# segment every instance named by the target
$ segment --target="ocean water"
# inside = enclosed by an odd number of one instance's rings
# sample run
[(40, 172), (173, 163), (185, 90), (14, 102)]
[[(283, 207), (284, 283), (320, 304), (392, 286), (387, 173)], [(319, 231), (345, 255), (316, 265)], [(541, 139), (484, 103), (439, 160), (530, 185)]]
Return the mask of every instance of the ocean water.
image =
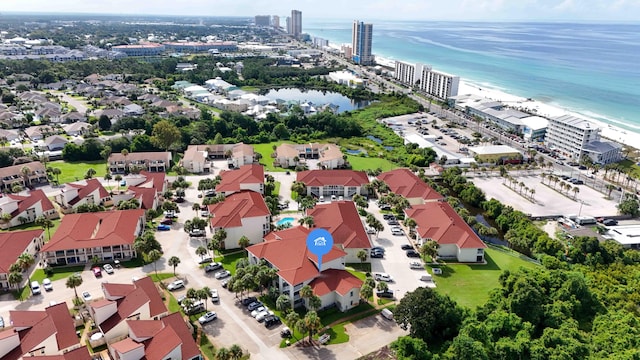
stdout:
[[(498, 89), (508, 93), (548, 103), (640, 134), (640, 24), (533, 23), (441, 22), (413, 21), (373, 21), (373, 53), (387, 58), (430, 64), (435, 69), (457, 75), (471, 84)], [(304, 32), (327, 39), (332, 43), (349, 43), (351, 39), (351, 21), (307, 19), (304, 24)]]

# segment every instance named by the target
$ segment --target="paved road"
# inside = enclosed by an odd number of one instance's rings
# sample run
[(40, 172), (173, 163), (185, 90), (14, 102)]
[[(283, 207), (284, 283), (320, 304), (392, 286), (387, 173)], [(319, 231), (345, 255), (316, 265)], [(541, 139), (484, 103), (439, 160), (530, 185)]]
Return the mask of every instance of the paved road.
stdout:
[(64, 101), (75, 108), (77, 112), (81, 114), (85, 114), (88, 108), (86, 102), (72, 97), (61, 91), (52, 91), (52, 93), (59, 97)]

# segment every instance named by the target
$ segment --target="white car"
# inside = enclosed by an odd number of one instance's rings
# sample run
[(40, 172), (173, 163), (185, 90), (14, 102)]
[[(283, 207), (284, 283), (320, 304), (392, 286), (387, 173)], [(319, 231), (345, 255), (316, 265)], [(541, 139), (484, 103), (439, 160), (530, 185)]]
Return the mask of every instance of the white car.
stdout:
[(377, 273), (374, 275), (374, 279), (377, 281), (392, 282), (393, 280), (393, 279), (389, 274), (385, 273)]
[(167, 286), (167, 288), (169, 291), (173, 291), (184, 287), (185, 285), (183, 281), (181, 280), (177, 280), (172, 282)]
[(91, 294), (87, 291), (85, 291), (82, 293), (82, 297), (85, 302), (87, 302), (91, 300), (92, 298)]
[(392, 235), (396, 236), (400, 236), (404, 235), (404, 232), (400, 229), (392, 229), (391, 231)]
[(221, 271), (215, 274), (215, 278), (218, 279), (222, 279), (231, 276), (231, 275), (230, 271), (226, 270), (222, 271)]
[(207, 313), (200, 317), (198, 320), (200, 324), (204, 324), (214, 320), (217, 319), (217, 314), (214, 312), (207, 312)]
[(376, 230), (372, 228), (368, 227), (366, 229), (367, 234), (375, 234), (376, 232)]
[(114, 271), (113, 267), (109, 264), (105, 264), (103, 267), (103, 270), (108, 274), (113, 274), (114, 272)]
[(51, 280), (47, 278), (45, 278), (42, 282), (42, 287), (43, 287), (45, 291), (49, 291), (53, 290), (53, 288)]
[(255, 317), (258, 322), (262, 322), (267, 316), (274, 315), (274, 312), (270, 310), (267, 310), (260, 313)]
[(264, 311), (266, 311), (266, 308), (263, 306), (261, 306), (251, 312), (251, 316), (254, 318), (259, 314)]
[(219, 300), (218, 290), (216, 289), (211, 289), (210, 291), (210, 295), (211, 301), (215, 303), (215, 302), (219, 302), (220, 298)]
[(417, 261), (411, 261), (409, 264), (410, 268), (413, 269), (424, 269), (424, 265), (421, 262)]

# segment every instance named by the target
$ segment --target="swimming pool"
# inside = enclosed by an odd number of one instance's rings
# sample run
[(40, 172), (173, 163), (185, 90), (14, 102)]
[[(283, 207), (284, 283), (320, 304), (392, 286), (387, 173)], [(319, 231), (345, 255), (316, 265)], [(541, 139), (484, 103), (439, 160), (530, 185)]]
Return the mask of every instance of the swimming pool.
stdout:
[(283, 218), (276, 223), (277, 226), (280, 226), (286, 224), (293, 225), (293, 223), (295, 219), (292, 217), (287, 217)]

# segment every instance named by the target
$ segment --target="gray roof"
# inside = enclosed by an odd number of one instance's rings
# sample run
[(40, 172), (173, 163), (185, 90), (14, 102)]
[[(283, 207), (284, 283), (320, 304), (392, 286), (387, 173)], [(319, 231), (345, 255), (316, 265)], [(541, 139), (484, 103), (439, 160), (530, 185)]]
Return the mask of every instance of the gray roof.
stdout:
[(599, 153), (606, 153), (614, 150), (618, 150), (622, 147), (620, 144), (612, 142), (593, 141), (588, 143), (584, 145), (583, 150), (585, 151)]

